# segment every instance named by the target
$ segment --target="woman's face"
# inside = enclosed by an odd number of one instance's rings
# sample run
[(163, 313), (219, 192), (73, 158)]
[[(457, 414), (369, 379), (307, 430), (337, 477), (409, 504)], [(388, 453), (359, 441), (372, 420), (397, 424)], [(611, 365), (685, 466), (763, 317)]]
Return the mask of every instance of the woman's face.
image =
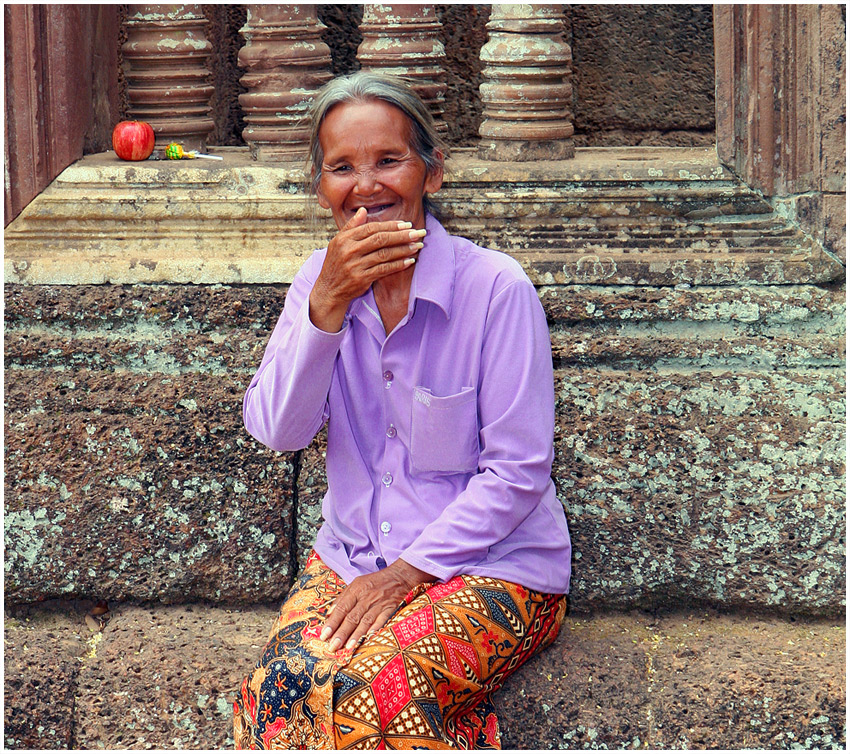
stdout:
[(318, 136), (323, 153), (322, 171), (317, 191), (318, 202), (323, 208), (331, 210), (337, 226), (341, 229), (361, 206), (367, 209), (367, 222), (396, 220), (409, 222), (416, 228), (425, 228), (424, 194), (436, 192), (441, 187), (443, 171), (441, 167), (429, 172), (424, 162), (410, 145), (410, 124), (408, 118), (399, 108), (379, 100), (364, 102), (353, 102), (336, 105), (325, 115)]

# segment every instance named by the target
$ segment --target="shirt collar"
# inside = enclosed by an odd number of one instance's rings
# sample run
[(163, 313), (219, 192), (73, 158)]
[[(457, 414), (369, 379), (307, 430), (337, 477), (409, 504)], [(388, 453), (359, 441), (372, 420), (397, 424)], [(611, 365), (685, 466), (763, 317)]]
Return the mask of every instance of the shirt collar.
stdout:
[(426, 217), (426, 235), (423, 242), (424, 246), (419, 255), (416, 265), (412, 282), (410, 299), (411, 311), (414, 299), (423, 299), (432, 302), (441, 308), (447, 318), (451, 317), (452, 303), (455, 273), (455, 259), (453, 245), (450, 237), (444, 227), (429, 213)]

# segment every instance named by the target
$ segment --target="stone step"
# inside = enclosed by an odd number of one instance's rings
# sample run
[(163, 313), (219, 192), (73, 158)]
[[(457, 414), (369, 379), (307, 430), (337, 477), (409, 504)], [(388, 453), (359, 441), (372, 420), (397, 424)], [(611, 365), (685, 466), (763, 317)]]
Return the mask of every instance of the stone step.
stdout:
[(646, 181), (594, 182), (583, 181), (567, 182), (556, 180), (545, 185), (512, 183), (501, 186), (463, 185), (447, 185), (438, 196), (449, 220), (488, 218), (530, 218), (553, 217), (565, 220), (617, 216), (626, 216), (648, 220), (655, 217), (682, 217), (693, 219), (723, 216), (769, 214), (773, 209), (761, 196), (740, 182), (668, 181), (650, 180)]
[[(787, 246), (800, 243), (801, 235), (788, 225), (770, 219), (759, 223), (742, 220), (735, 224), (727, 222), (713, 226), (706, 224), (696, 226), (691, 222), (675, 225), (658, 222), (647, 225), (619, 221), (614, 228), (610, 222), (590, 229), (585, 223), (570, 225), (561, 223), (555, 228), (548, 228), (544, 225), (528, 230), (523, 239), (506, 238), (504, 249), (511, 250), (536, 246), (569, 249), (591, 243), (619, 243), (636, 249), (654, 242), (661, 246), (679, 243), (693, 244), (698, 240), (720, 241), (737, 246), (759, 244), (767, 248), (775, 248), (783, 243)], [(119, 231), (105, 232), (102, 226), (90, 219), (77, 223), (70, 221), (66, 229), (66, 238), (84, 239), (118, 237)], [(190, 231), (176, 223), (171, 226), (158, 226), (158, 235), (190, 236)], [(120, 237), (126, 240), (146, 238), (143, 228), (126, 227), (120, 229)], [(56, 227), (50, 226), (40, 231), (32, 227), (28, 228), (27, 237), (33, 239), (48, 235)], [(244, 231), (223, 227), (221, 231), (221, 239), (229, 239)], [(500, 227), (503, 233), (512, 228), (512, 223), (502, 223)], [(493, 233), (494, 229), (482, 226), (481, 233)]]
[[(626, 613), (571, 614), (554, 644), (511, 676), (495, 697), (505, 749), (845, 749), (845, 626), (842, 620), (818, 621), (699, 611), (653, 614), (634, 611)], [(57, 603), (5, 611), (5, 701), (4, 744), (6, 748), (232, 749), (232, 703), (241, 681), (259, 657), (277, 606), (229, 608), (203, 604), (147, 607), (113, 604), (103, 632), (92, 633), (83, 619), (93, 603)]]

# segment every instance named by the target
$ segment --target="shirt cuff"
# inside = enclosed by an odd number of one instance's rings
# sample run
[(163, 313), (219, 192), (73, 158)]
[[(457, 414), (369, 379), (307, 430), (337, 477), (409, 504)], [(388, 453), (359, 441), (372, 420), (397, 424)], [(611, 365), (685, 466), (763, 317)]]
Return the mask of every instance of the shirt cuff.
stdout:
[(301, 315), (303, 318), (301, 325), (302, 334), (317, 343), (331, 344), (338, 346), (349, 325), (349, 318), (347, 314), (344, 320), (342, 326), (339, 331), (331, 333), (317, 327), (310, 318), (309, 313), (309, 297), (303, 302)]

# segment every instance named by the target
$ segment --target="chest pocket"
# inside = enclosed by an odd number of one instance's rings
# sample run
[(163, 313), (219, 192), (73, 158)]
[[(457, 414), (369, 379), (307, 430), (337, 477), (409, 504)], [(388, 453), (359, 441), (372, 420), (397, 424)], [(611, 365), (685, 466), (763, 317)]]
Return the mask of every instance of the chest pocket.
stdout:
[(469, 473), (477, 471), (479, 454), (477, 408), (477, 397), (475, 389), (471, 387), (464, 388), (458, 393), (447, 396), (434, 396), (428, 388), (414, 387), (411, 429), (411, 459), (414, 470), (421, 472), (456, 473)]

